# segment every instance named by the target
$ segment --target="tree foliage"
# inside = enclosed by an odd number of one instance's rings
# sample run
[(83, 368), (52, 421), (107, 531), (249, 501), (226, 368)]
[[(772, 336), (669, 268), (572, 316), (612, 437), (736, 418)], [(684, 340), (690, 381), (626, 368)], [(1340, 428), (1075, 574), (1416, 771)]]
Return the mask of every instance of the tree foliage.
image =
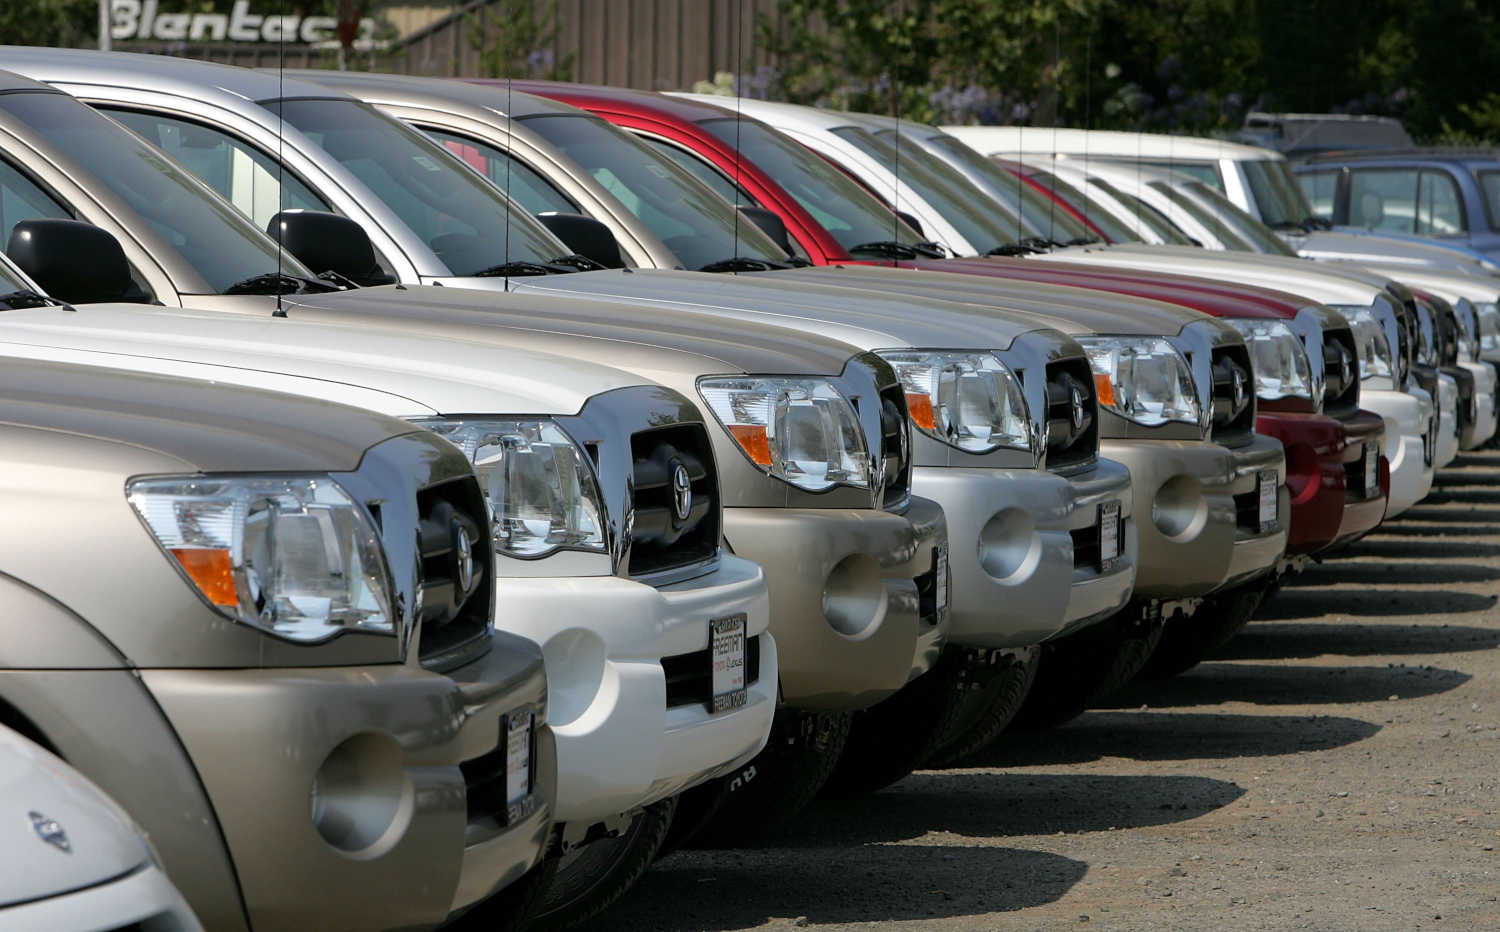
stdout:
[(493, 0), (464, 15), (470, 46), (479, 53), (481, 76), (495, 78), (539, 78), (564, 81), (571, 80), (575, 55), (571, 52), (558, 61), (553, 52), (558, 33), (556, 0)]
[(0, 0), (0, 34), (7, 44), (26, 45), (71, 46), (94, 45), (98, 39), (98, 0)]

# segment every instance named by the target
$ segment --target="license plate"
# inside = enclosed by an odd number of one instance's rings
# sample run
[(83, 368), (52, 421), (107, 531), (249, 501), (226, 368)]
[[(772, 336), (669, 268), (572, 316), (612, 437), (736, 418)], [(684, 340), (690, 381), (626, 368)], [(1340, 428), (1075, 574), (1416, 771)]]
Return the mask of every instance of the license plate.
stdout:
[(1120, 553), (1120, 514), (1121, 506), (1118, 501), (1101, 504), (1099, 509), (1100, 571), (1104, 572), (1112, 568)]
[(710, 621), (712, 688), (711, 710), (716, 713), (745, 706), (747, 702), (746, 661), (746, 635), (747, 615), (738, 614)]
[(534, 713), (515, 713), (506, 718), (506, 784), (507, 804), (513, 806), (526, 798), (531, 793), (531, 760)]
[(1259, 494), (1258, 521), (1262, 531), (1275, 527), (1277, 522), (1278, 502), (1278, 475), (1276, 470), (1263, 470), (1258, 473), (1258, 490)]
[(1378, 489), (1378, 451), (1375, 445), (1366, 443), (1364, 447), (1364, 492), (1367, 497), (1373, 497)]

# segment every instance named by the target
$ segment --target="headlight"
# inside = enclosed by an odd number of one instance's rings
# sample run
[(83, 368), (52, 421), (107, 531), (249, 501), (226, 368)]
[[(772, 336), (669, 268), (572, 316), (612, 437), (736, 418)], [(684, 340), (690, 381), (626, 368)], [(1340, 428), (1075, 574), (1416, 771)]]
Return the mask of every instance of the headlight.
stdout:
[(1323, 392), (1321, 373), (1314, 372), (1302, 343), (1290, 327), (1280, 320), (1226, 319), (1243, 337), (1250, 353), (1258, 398), (1273, 401), (1291, 397), (1321, 400)]
[(1333, 306), (1349, 323), (1354, 336), (1359, 359), (1362, 380), (1382, 379), (1393, 388), (1394, 357), (1384, 329), (1369, 308), (1349, 306)]
[(392, 586), (381, 540), (367, 512), (330, 477), (186, 477), (138, 479), (127, 485), (128, 499), (162, 547), (208, 602), (235, 621), (299, 642), (322, 641), (351, 630), (393, 635), (399, 631)]
[(1476, 305), (1479, 331), (1479, 346), (1481, 352), (1500, 350), (1500, 305), (1495, 302), (1484, 302)]
[(1032, 450), (1032, 431), (1022, 388), (1008, 368), (993, 354), (933, 351), (884, 351), (880, 354), (896, 371), (904, 388), (911, 422), (924, 433), (955, 448), (972, 453), (987, 453), (1003, 447)]
[(1109, 337), (1079, 337), (1078, 341), (1085, 347), (1094, 376), (1099, 404), (1136, 423), (1146, 426), (1157, 426), (1170, 421), (1205, 426), (1190, 368), (1181, 353), (1163, 338)]
[(597, 482), (587, 455), (556, 423), (547, 419), (438, 419), (417, 421), (459, 447), (472, 464), (489, 506), (494, 544), (498, 552), (514, 557), (533, 560), (565, 549), (607, 553), (608, 549)]
[(855, 410), (847, 398), (827, 380), (752, 376), (701, 379), (697, 387), (706, 404), (753, 464), (769, 474), (808, 491), (819, 492), (841, 485), (868, 489), (872, 483), (870, 458)]

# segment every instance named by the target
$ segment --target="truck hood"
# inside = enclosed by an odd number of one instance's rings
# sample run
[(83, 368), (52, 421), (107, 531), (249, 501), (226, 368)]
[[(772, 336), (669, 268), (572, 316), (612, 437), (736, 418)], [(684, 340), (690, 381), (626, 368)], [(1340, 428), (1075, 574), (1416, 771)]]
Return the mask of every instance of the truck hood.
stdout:
[(576, 414), (590, 396), (617, 388), (642, 385), (643, 379), (612, 368), (544, 354), (372, 328), (359, 328), (270, 316), (156, 308), (139, 305), (87, 305), (71, 310), (49, 307), (0, 313), (0, 355), (54, 360), (196, 378), (291, 393), (361, 407), (396, 417), (486, 413)]
[(10, 731), (0, 727), (0, 907), (50, 897), (102, 883), (135, 870), (150, 860), (150, 852), (130, 819), (102, 791), (56, 757)]
[(1284, 236), (1287, 242), (1302, 256), (1319, 260), (1346, 260), (1381, 265), (1413, 266), (1472, 271), (1481, 274), (1489, 274), (1480, 255), (1444, 246), (1368, 233), (1337, 230), (1331, 231), (1316, 230), (1306, 234)]
[(563, 294), (633, 300), (682, 313), (749, 321), (811, 332), (867, 350), (907, 347), (1005, 350), (1018, 335), (1039, 328), (1030, 315), (1007, 315), (941, 299), (935, 291), (930, 298), (874, 292), (853, 281), (830, 278), (826, 283), (805, 275), (789, 276), (780, 272), (748, 274), (713, 274), (685, 271), (637, 270), (632, 273), (604, 271), (514, 280), (511, 287), (518, 293)]

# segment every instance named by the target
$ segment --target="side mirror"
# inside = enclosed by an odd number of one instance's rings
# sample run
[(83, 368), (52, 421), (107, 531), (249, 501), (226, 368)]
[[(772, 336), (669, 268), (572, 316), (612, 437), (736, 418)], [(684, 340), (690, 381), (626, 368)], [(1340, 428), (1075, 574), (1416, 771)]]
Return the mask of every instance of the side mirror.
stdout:
[(768, 236), (789, 255), (795, 254), (788, 230), (780, 216), (768, 209), (756, 206), (742, 205), (738, 209), (743, 216)]
[(897, 210), (895, 212), (900, 220), (920, 235), (925, 236), (925, 232), (922, 226), (915, 216), (907, 212)]
[(371, 240), (358, 223), (340, 215), (321, 211), (287, 210), (276, 213), (270, 220), (266, 231), (289, 253), (318, 274), (330, 272), (347, 279), (360, 286), (392, 284), (393, 279), (379, 267)]
[(538, 214), (538, 219), (573, 252), (600, 264), (605, 268), (616, 269), (625, 267), (616, 238), (605, 224), (593, 218), (579, 214), (549, 211)]
[(19, 222), (13, 229), (5, 252), (50, 297), (74, 304), (85, 304), (136, 299), (140, 296), (132, 280), (130, 267), (121, 246), (112, 234), (94, 225), (68, 219), (32, 219)]

